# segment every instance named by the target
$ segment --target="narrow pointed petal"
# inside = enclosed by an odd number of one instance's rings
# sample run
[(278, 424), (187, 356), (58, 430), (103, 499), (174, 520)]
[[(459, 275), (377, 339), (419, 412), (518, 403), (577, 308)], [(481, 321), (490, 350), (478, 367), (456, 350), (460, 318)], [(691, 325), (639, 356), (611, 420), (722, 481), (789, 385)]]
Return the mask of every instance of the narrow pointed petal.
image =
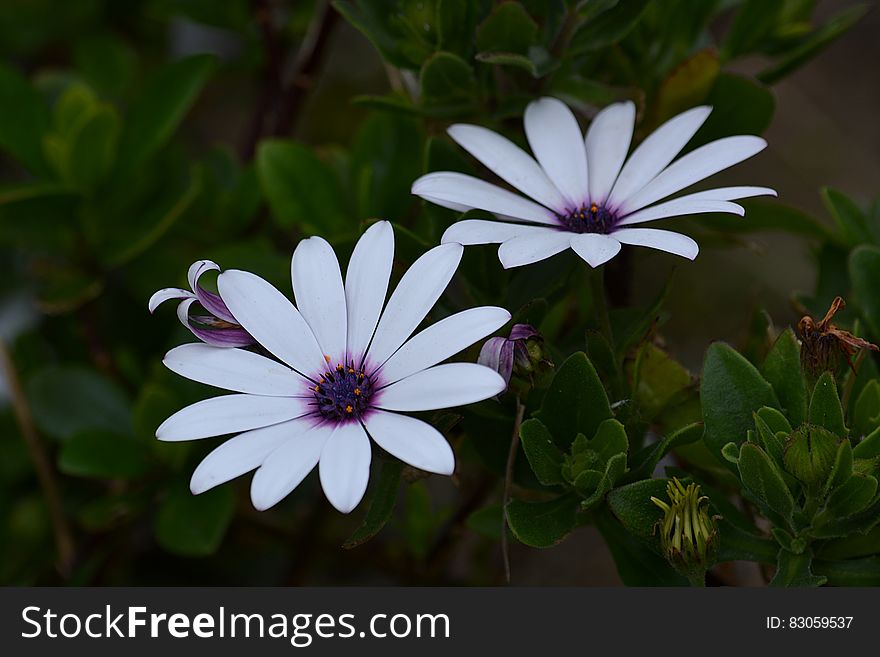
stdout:
[(265, 280), (251, 273), (237, 270), (227, 270), (218, 276), (218, 284), (221, 294), (234, 316), (256, 341), (281, 360), (307, 377), (323, 370), (326, 362), (313, 333), (303, 317), (283, 294)]
[(562, 102), (555, 98), (545, 97), (530, 103), (525, 112), (524, 119), (525, 132), (531, 149), (541, 166), (568, 202), (568, 209), (578, 207), (587, 202), (589, 194), (587, 160), (582, 133), (576, 119), (570, 109)]
[(392, 384), (378, 393), (374, 403), (377, 408), (394, 411), (422, 411), (456, 407), (481, 401), (497, 395), (506, 388), (506, 383), (501, 375), (487, 367), (470, 363), (451, 363), (436, 366), (417, 373), (407, 378)]
[(695, 259), (699, 252), (699, 248), (696, 242), (688, 236), (665, 230), (642, 228), (626, 228), (614, 232), (613, 237), (624, 244), (638, 246), (642, 246), (664, 251), (687, 258), (691, 260)]
[(714, 212), (736, 214), (742, 216), (746, 213), (740, 205), (726, 201), (695, 198), (686, 196), (639, 210), (630, 215), (624, 216), (616, 225), (621, 226), (642, 223), (671, 217)]
[(385, 450), (402, 461), (416, 468), (429, 472), (444, 475), (451, 475), (455, 467), (455, 458), (452, 448), (441, 433), (432, 426), (420, 420), (403, 415), (381, 411), (373, 411), (365, 420), (367, 430), (374, 441)]
[(229, 327), (207, 328), (207, 322), (214, 321), (214, 317), (197, 317), (198, 323), (190, 315), (190, 310), (193, 304), (197, 302), (197, 298), (189, 298), (178, 304), (177, 315), (180, 322), (198, 338), (208, 344), (217, 347), (231, 348), (249, 346), (255, 341), (245, 330), (237, 326)]
[(165, 441), (185, 441), (217, 436), (264, 427), (300, 417), (312, 412), (312, 398), (304, 397), (271, 397), (243, 394), (232, 394), (207, 399), (186, 407), (175, 413), (163, 422), (156, 431), (156, 438)]
[(387, 221), (381, 221), (372, 225), (359, 240), (354, 249), (346, 272), (345, 287), (348, 332), (347, 337), (347, 351), (349, 359), (362, 359), (373, 336), (386, 298), (394, 254), (394, 236), (391, 224)]
[(333, 249), (327, 241), (319, 237), (313, 237), (301, 241), (296, 248), (291, 263), (291, 275), (296, 307), (311, 329), (323, 353), (335, 359), (343, 358), (346, 351), (347, 323), (346, 298), (339, 264)]
[(148, 301), (148, 309), (150, 313), (153, 313), (157, 307), (166, 301), (178, 299), (190, 299), (195, 296), (190, 291), (177, 288), (163, 288), (154, 293)]
[(511, 315), (506, 309), (486, 306), (469, 309), (450, 316), (430, 326), (411, 338), (389, 358), (380, 371), (381, 380), (386, 383), (392, 383), (442, 362), (498, 329), (510, 320)]
[(177, 374), (191, 380), (231, 391), (258, 395), (288, 397), (301, 395), (305, 392), (308, 382), (301, 376), (281, 363), (251, 352), (240, 349), (225, 349), (197, 343), (192, 343), (179, 346), (169, 351), (163, 361), (166, 367)]
[(381, 365), (400, 347), (422, 321), (446, 288), (455, 272), (462, 257), (463, 247), (458, 244), (447, 244), (432, 248), (417, 260), (402, 277), (396, 289), (391, 296), (378, 324), (373, 341), (368, 350), (368, 359), (375, 366)]
[(702, 106), (691, 109), (670, 119), (658, 128), (639, 145), (626, 162), (615, 183), (606, 205), (616, 208), (637, 192), (655, 177), (676, 157), (705, 121), (711, 112), (711, 107)]
[(489, 244), (502, 243), (519, 236), (531, 236), (557, 231), (548, 227), (523, 225), (484, 220), (464, 220), (452, 224), (444, 233), (441, 239), (441, 243), (456, 243), (464, 245)]
[(328, 500), (340, 513), (348, 513), (354, 509), (362, 499), (368, 484), (372, 451), (369, 439), (360, 423), (353, 422), (338, 425), (324, 446), (320, 456), (319, 471), (321, 485)]
[(450, 127), (447, 132), (456, 142), (475, 157), (490, 170), (508, 183), (533, 199), (557, 212), (564, 212), (566, 205), (566, 200), (554, 185), (539, 164), (527, 153), (508, 139), (488, 129), (472, 125), (458, 124)]
[(520, 236), (504, 242), (500, 247), (498, 253), (500, 261), (505, 269), (529, 264), (554, 256), (570, 247), (571, 232), (559, 230), (557, 231), (547, 231), (542, 234)]
[(755, 155), (766, 147), (766, 141), (759, 137), (744, 135), (720, 139), (705, 145), (685, 155), (672, 164), (636, 193), (626, 199), (620, 206), (620, 212), (626, 214), (646, 206)]
[(760, 196), (777, 196), (777, 192), (771, 188), (754, 186), (733, 186), (727, 187), (710, 189), (694, 193), (681, 197), (682, 199), (686, 198), (694, 200), (711, 200), (730, 201)]
[(312, 421), (298, 419), (242, 433), (224, 442), (206, 456), (194, 471), (190, 483), (190, 490), (196, 495), (236, 478), (259, 467), (271, 453), (283, 443), (312, 426)]
[(626, 158), (632, 138), (635, 120), (635, 105), (630, 101), (613, 104), (599, 112), (593, 120), (587, 132), (585, 142), (588, 161), (590, 196), (590, 202), (602, 205), (608, 197)]
[(472, 209), (472, 207), (427, 194), (417, 194), (425, 200), (445, 208), (461, 213), (465, 213)]
[(332, 426), (324, 424), (315, 424), (304, 421), (295, 425), (288, 423), (278, 426), (292, 425), (288, 430), (289, 434), (274, 451), (264, 458), (251, 483), (251, 500), (256, 509), (262, 511), (270, 508), (282, 500), (293, 491), (314, 468), (328, 439), (332, 433)]
[(412, 193), (426, 198), (437, 199), (471, 209), (479, 209), (508, 216), (523, 221), (554, 225), (558, 223), (552, 211), (534, 202), (507, 190), (469, 175), (453, 172), (435, 172), (424, 175), (413, 183)]
[(206, 290), (199, 284), (199, 280), (202, 275), (209, 271), (220, 271), (220, 267), (214, 262), (210, 260), (200, 260), (192, 264), (188, 271), (188, 280), (193, 291), (202, 306), (209, 312), (215, 316), (227, 322), (233, 323), (237, 323), (220, 296)]
[(571, 240), (571, 248), (584, 260), (593, 268), (598, 267), (611, 259), (619, 253), (621, 246), (620, 242), (612, 236), (597, 234), (590, 234), (586, 233), (574, 235)]

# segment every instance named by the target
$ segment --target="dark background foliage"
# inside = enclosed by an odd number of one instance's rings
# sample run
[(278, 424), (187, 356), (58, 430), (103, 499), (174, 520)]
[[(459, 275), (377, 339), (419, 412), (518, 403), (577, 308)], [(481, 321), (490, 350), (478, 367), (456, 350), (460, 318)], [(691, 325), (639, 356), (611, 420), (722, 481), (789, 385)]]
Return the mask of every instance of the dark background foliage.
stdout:
[[(677, 268), (662, 335), (666, 348), (694, 372), (713, 339), (744, 343), (756, 312), (765, 308), (780, 326), (797, 321), (791, 293), (819, 289), (815, 255), (831, 221), (819, 189), (830, 184), (865, 205), (879, 189), (880, 129), (876, 120), (880, 16), (850, 2), (629, 1), (580, 3), (585, 21), (574, 31), (565, 19), (575, 11), (561, 2), (490, 3), (352, 2), (161, 0), (7, 0), (0, 5), (0, 331), (8, 361), (0, 392), (0, 582), (7, 584), (488, 584), (501, 582), (499, 480), (473, 441), (455, 439), (461, 465), (455, 479), (403, 480), (392, 520), (377, 538), (349, 550), (341, 547), (362, 522), (366, 504), (347, 517), (331, 510), (313, 477), (270, 513), (254, 512), (243, 480), (194, 498), (186, 486), (194, 465), (215, 442), (159, 444), (152, 435), (167, 414), (209, 393), (164, 371), (160, 357), (169, 347), (191, 339), (166, 306), (150, 317), (145, 302), (158, 287), (184, 284), (186, 267), (198, 257), (255, 271), (286, 290), (290, 252), (303, 235), (322, 234), (346, 257), (365, 222), (379, 216), (397, 222), (399, 270), (436, 239), (455, 214), (425, 206), (409, 194), (410, 182), (428, 169), (472, 167), (441, 133), (451, 120), (479, 122), (519, 136), (521, 108), (537, 93), (556, 93), (572, 103), (584, 119), (614, 99), (633, 98), (640, 111), (639, 137), (681, 109), (708, 100), (718, 108), (703, 140), (739, 131), (762, 133), (771, 145), (765, 154), (718, 178), (775, 187), (783, 204), (813, 217), (794, 228), (761, 203), (748, 207), (753, 228), (789, 228), (752, 232), (706, 221), (683, 222), (704, 248), (696, 263), (682, 263), (665, 254), (640, 253), (606, 274), (617, 304), (647, 305)], [(585, 526), (557, 547), (542, 551), (513, 546), (515, 583), (616, 584), (620, 581), (609, 551), (594, 528)], [(470, 290), (453, 290), (446, 312), (468, 294), (515, 309), (529, 297), (504, 273)], [(573, 343), (563, 317), (547, 327), (564, 355)], [(488, 248), (466, 257), (467, 271), (498, 266)], [(740, 583), (759, 582), (757, 571), (742, 568)], [(486, 296), (496, 282), (505, 296)], [(24, 408), (33, 422), (15, 421)]]

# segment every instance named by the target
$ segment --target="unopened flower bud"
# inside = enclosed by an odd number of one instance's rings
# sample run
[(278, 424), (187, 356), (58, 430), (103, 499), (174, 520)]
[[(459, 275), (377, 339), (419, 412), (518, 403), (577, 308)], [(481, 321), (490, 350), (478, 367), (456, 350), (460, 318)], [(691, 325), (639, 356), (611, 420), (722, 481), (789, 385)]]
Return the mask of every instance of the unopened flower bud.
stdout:
[(786, 470), (801, 482), (809, 492), (816, 492), (823, 487), (833, 467), (839, 444), (839, 438), (823, 427), (811, 425), (803, 425), (792, 433), (787, 441), (783, 458)]
[(539, 332), (532, 326), (527, 324), (516, 324), (512, 328), (508, 338), (495, 337), (486, 341), (479, 356), (478, 363), (489, 367), (497, 371), (510, 383), (511, 377), (515, 374), (527, 379), (539, 364), (545, 362), (543, 351), (543, 339)]
[(706, 572), (714, 563), (718, 540), (716, 518), (709, 515), (708, 498), (701, 495), (700, 485), (692, 483), (685, 487), (678, 479), (674, 478), (667, 484), (668, 503), (653, 496), (650, 500), (664, 512), (664, 516), (658, 523), (661, 545), (665, 558), (676, 570), (690, 579), (702, 582)]

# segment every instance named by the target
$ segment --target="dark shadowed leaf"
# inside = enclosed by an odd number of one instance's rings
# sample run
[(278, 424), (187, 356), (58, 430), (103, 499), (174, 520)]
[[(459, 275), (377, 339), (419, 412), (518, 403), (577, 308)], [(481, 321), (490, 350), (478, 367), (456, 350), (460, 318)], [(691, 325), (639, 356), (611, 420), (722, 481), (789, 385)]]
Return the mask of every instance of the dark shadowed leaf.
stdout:
[(154, 532), (157, 540), (164, 549), (176, 554), (195, 557), (211, 555), (217, 550), (232, 518), (234, 507), (233, 489), (228, 486), (220, 486), (197, 496), (193, 495), (184, 486), (172, 490), (159, 508), (154, 524)]
[(363, 523), (349, 538), (342, 547), (349, 550), (366, 542), (379, 533), (391, 517), (397, 497), (403, 465), (400, 461), (390, 460), (384, 462), (377, 482), (374, 487), (374, 491), (370, 500), (370, 504)]

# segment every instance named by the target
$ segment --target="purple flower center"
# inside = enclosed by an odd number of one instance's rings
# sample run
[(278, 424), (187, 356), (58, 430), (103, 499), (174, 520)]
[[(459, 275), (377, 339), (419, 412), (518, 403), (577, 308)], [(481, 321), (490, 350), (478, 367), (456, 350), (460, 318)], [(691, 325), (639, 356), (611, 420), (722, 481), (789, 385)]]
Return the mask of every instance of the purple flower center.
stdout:
[(564, 215), (559, 215), (560, 220), (568, 230), (577, 233), (595, 233), (608, 234), (617, 222), (617, 215), (606, 207), (594, 203), (588, 206), (584, 205)]
[(369, 407), (369, 403), (373, 393), (374, 385), (370, 377), (363, 371), (355, 368), (353, 362), (346, 366), (338, 364), (335, 369), (329, 370), (319, 377), (317, 384), (312, 388), (319, 412), (325, 419), (337, 421), (359, 418), (363, 416)]

